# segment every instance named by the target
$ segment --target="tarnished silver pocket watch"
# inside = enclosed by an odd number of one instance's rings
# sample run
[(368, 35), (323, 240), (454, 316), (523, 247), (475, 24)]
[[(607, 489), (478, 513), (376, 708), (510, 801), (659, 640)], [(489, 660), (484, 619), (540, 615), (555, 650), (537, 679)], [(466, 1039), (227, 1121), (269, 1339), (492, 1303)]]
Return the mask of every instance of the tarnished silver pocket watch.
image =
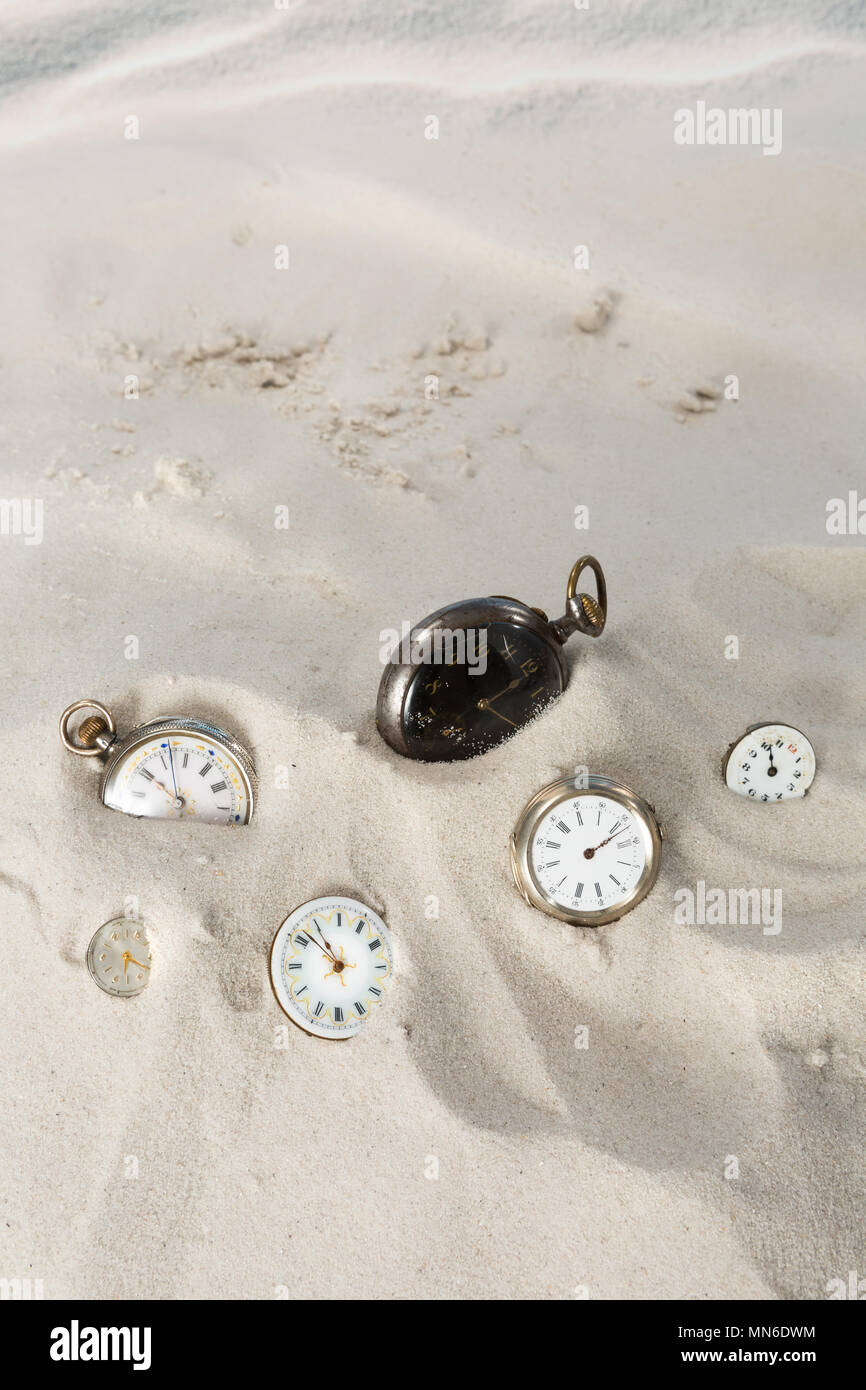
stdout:
[[(209, 823), (247, 824), (252, 815), (258, 783), (250, 754), (234, 738), (207, 722), (187, 717), (163, 716), (119, 737), (111, 711), (97, 700), (84, 699), (71, 704), (60, 718), (60, 737), (67, 750), (80, 756), (101, 758), (105, 764), (99, 792), (105, 805), (133, 816), (172, 819), (189, 817)], [(83, 710), (92, 711), (78, 726), (73, 739), (69, 726), (72, 716)]]
[[(588, 554), (575, 563), (568, 578), (565, 615), (551, 622), (543, 611), (503, 595), (469, 600), (438, 609), (406, 634), (391, 653), (380, 684), (377, 707), (377, 726), (384, 740), (400, 755), (427, 761), (467, 759), (483, 753), (514, 734), (566, 688), (569, 672), (561, 648), (574, 631), (597, 638), (604, 629), (607, 612), (606, 584), (600, 563)], [(587, 567), (595, 574), (597, 597), (576, 590), (580, 576)]]
[(510, 842), (512, 872), (517, 886), (528, 904), (562, 920), (585, 927), (600, 926), (618, 919), (643, 900), (656, 882), (660, 866), (663, 834), (651, 805), (628, 788), (605, 776), (566, 777), (539, 790), (524, 808)]

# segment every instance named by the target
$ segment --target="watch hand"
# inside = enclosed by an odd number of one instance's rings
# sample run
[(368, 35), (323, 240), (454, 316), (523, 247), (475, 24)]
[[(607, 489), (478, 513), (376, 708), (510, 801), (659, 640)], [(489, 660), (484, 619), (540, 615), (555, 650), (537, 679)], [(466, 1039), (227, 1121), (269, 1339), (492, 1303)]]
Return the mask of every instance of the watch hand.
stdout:
[(170, 739), (167, 739), (167, 744), (169, 756), (169, 762), (174, 790), (174, 795), (175, 799), (178, 799), (178, 794), (174, 769), (173, 764), (173, 760)]
[(509, 718), (490, 706), (488, 702), (479, 701), (478, 708), (487, 709), (496, 716), (516, 729), (518, 726), (511, 720)]
[(127, 964), (132, 963), (141, 968), (147, 970), (151, 967), (139, 961), (127, 953), (124, 953), (127, 958)]
[(327, 960), (332, 961), (332, 957), (328, 953), (315, 939), (310, 933), (310, 941), (320, 950), (320, 952)]
[(502, 690), (492, 697), (487, 698), (483, 698), (478, 701), (478, 708), (485, 709), (490, 709), (494, 701), (498, 700), (501, 696), (517, 687), (521, 682), (521, 678), (515, 678)]
[(178, 793), (168, 788), (155, 778), (151, 778), (152, 783), (161, 791), (179, 808), (184, 805), (184, 800)]
[(585, 858), (589, 859), (593, 857), (595, 853), (616, 838), (616, 836), (623, 833), (623, 827), (620, 827), (615, 833), (609, 836), (592, 849), (592, 847), (585, 849), (583, 853)]
[[(317, 923), (315, 924), (315, 928), (328, 950), (322, 952), (336, 965), (336, 958), (330, 945), (324, 937)], [(318, 949), (322, 950), (321, 945)]]

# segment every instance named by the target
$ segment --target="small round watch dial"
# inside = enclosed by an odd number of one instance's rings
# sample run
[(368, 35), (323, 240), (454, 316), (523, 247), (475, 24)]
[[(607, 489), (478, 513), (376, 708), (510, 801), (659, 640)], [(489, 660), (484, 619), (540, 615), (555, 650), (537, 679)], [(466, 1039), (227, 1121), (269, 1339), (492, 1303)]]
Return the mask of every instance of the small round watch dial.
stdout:
[(89, 944), (86, 958), (89, 971), (96, 984), (106, 992), (116, 997), (131, 997), (140, 993), (148, 985), (152, 963), (152, 956), (144, 923), (138, 920), (119, 917), (104, 924), (97, 930)]
[(243, 824), (249, 819), (249, 801), (245, 779), (237, 760), (219, 741), (197, 733), (177, 730), (161, 732), (140, 742), (111, 767), (104, 794), (105, 804), (133, 816), (171, 819), (191, 818), (210, 823)]
[(381, 999), (394, 967), (389, 933), (381, 917), (358, 901), (336, 897), (315, 899), (294, 910), (280, 926), (272, 945), (270, 967), (272, 984), (278, 1003), (291, 1020), (313, 1035), (332, 1038), (349, 1037), (359, 1032), (376, 1003)]
[(757, 801), (767, 803), (802, 797), (813, 782), (816, 768), (815, 754), (810, 742), (800, 731), (784, 724), (756, 725), (731, 747), (725, 763), (725, 781), (729, 789)]
[(542, 819), (531, 842), (529, 861), (532, 874), (543, 891), (552, 901), (566, 909), (602, 912), (629, 901), (646, 866), (646, 847), (642, 830), (632, 813), (610, 797), (588, 794), (562, 801)]
[(486, 641), (480, 652), (486, 653), (486, 670), (476, 672), (472, 662), (420, 665), (407, 693), (403, 708), (403, 729), (410, 756), (428, 760), (469, 758), (484, 752), (513, 735), (562, 691), (563, 682), (558, 662), (550, 644), (527, 627), (503, 622), (486, 624)]

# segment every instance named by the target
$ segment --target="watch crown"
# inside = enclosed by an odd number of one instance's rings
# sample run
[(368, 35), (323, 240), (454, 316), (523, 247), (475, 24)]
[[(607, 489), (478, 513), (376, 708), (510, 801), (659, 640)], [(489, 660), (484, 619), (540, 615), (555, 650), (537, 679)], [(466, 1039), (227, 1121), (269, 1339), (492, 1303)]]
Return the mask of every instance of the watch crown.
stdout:
[(598, 602), (591, 596), (585, 593), (579, 593), (577, 596), (590, 623), (595, 627), (603, 624), (603, 612)]
[(92, 715), (85, 719), (81, 724), (77, 732), (78, 741), (83, 746), (88, 748), (93, 746), (97, 738), (108, 726), (106, 720), (99, 716)]

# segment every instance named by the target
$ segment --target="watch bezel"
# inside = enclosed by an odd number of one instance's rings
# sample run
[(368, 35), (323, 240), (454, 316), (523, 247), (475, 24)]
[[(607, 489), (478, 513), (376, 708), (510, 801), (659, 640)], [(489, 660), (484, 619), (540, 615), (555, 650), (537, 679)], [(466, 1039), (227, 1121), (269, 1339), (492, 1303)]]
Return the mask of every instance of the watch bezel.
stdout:
[[(561, 682), (558, 696), (567, 686), (569, 673), (562, 649), (549, 621), (527, 605), (510, 598), (490, 596), (486, 598), (466, 600), (435, 610), (414, 627), (395, 649), (399, 653), (403, 641), (423, 643), (437, 630), (448, 629), (482, 628), (493, 622), (502, 623), (531, 632), (544, 641), (554, 655)], [(502, 739), (487, 750), (465, 754), (445, 752), (422, 757), (410, 749), (405, 735), (404, 716), (405, 704), (413, 681), (424, 665), (392, 659), (387, 663), (381, 679), (377, 698), (376, 721), (379, 733), (394, 751), (413, 760), (426, 762), (463, 761), (480, 756), (507, 741)]]
[[(523, 808), (510, 839), (511, 868), (516, 885), (527, 903), (550, 916), (577, 926), (598, 927), (617, 920), (636, 907), (645, 899), (657, 880), (661, 865), (662, 833), (651, 805), (625, 785), (605, 776), (564, 777), (540, 789)], [(645, 861), (644, 868), (633, 890), (625, 900), (606, 909), (591, 911), (565, 908), (548, 894), (537, 881), (531, 867), (530, 848), (540, 822), (560, 803), (579, 795), (605, 795), (618, 802), (635, 817), (644, 839)]]
[[(107, 749), (107, 760), (100, 784), (101, 799), (108, 808), (130, 814), (107, 800), (107, 794), (117, 780), (120, 765), (135, 748), (166, 732), (191, 733), (205, 736), (207, 740), (218, 743), (236, 762), (243, 780), (247, 799), (247, 814), (240, 824), (247, 825), (253, 814), (258, 786), (257, 777), (251, 757), (243, 745), (224, 730), (203, 720), (180, 716), (161, 716), (134, 729)], [(149, 817), (135, 817), (143, 820)]]

